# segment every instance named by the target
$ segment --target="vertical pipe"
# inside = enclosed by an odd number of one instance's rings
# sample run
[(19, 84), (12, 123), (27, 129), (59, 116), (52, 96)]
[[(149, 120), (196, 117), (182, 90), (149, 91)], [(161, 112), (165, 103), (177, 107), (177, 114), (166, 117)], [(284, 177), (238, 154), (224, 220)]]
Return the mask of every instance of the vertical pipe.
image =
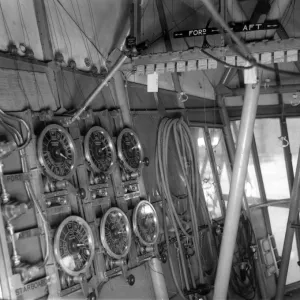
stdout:
[(164, 277), (162, 268), (161, 263), (157, 258), (152, 258), (149, 262), (150, 272), (154, 288), (156, 300), (165, 300), (169, 299), (167, 291)]
[(300, 188), (300, 149), (299, 149), (297, 165), (294, 183), (293, 186), (290, 204), (288, 220), (287, 224), (283, 250), (281, 264), (280, 268), (277, 288), (277, 292), (275, 300), (282, 300), (284, 297), (285, 286), (288, 269), (289, 265), (290, 255), (292, 248), (293, 239), (294, 235), (294, 228), (291, 227), (291, 225), (296, 223), (299, 212)]
[[(224, 101), (223, 97), (219, 97), (218, 102), (218, 104), (221, 109), (220, 111), (224, 126), (223, 130), (225, 139), (230, 162), (231, 164), (232, 169), (233, 167), (234, 160), (235, 154), (235, 145), (232, 133), (230, 127), (230, 122), (227, 110)], [(268, 297), (266, 289), (266, 282), (260, 262), (260, 253), (259, 251), (257, 252), (258, 256), (256, 260), (255, 258), (256, 274), (256, 275), (261, 295), (262, 299), (268, 299)], [(246, 196), (244, 191), (243, 203), (243, 207), (251, 223), (252, 223), (251, 218), (251, 214), (246, 197)]]
[[(122, 75), (120, 71), (117, 71), (114, 75), (114, 84), (115, 94), (117, 98), (118, 105), (119, 105), (123, 121), (123, 125), (133, 128), (133, 124), (131, 115), (130, 111), (128, 95)], [(161, 263), (157, 258), (153, 258), (148, 262), (153, 285), (155, 294), (157, 300), (165, 300), (169, 299), (168, 296), (165, 280), (163, 274)], [(146, 195), (143, 178), (140, 175), (139, 180), (139, 186), (142, 197)]]
[(230, 276), (232, 262), (236, 239), (243, 197), (244, 187), (251, 147), (255, 119), (259, 97), (260, 85), (260, 81), (256, 85), (248, 84), (246, 86), (245, 99), (242, 112), (241, 122), (237, 146), (230, 189), (228, 205), (224, 229), (223, 237), (221, 245), (220, 256), (217, 271), (214, 296), (214, 300), (227, 299), (227, 294)]

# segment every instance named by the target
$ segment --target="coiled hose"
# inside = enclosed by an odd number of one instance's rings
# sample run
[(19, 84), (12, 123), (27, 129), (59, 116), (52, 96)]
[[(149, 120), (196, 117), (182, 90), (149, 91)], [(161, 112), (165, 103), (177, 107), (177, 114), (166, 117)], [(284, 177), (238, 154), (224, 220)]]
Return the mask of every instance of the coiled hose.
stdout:
[[(28, 173), (29, 171), (26, 155), (24, 148), (28, 145), (31, 139), (31, 134), (30, 129), (26, 122), (19, 118), (5, 114), (4, 112), (0, 110), (0, 122), (3, 126), (13, 137), (15, 142), (18, 146), (17, 151), (18, 149), (20, 153), (21, 161), (23, 172)], [(50, 237), (49, 232), (48, 223), (43, 213), (40, 205), (36, 197), (30, 180), (25, 180), (25, 185), (26, 191), (30, 200), (32, 200), (37, 210), (41, 217), (43, 224), (45, 236), (46, 246), (46, 251), (45, 256), (43, 261), (34, 266), (40, 269), (43, 268), (47, 263), (49, 258), (50, 250)], [(25, 143), (22, 137), (18, 130), (3, 120), (1, 115), (3, 114), (11, 120), (21, 122), (27, 130), (27, 137)]]
[[(179, 228), (185, 236), (193, 239), (196, 257), (198, 264), (199, 276), (200, 282), (204, 282), (204, 272), (201, 260), (199, 235), (198, 230), (198, 218), (202, 218), (203, 222), (210, 226), (210, 221), (204, 198), (203, 190), (198, 186), (201, 181), (198, 169), (197, 155), (193, 139), (188, 126), (182, 118), (178, 119), (163, 118), (159, 126), (157, 138), (155, 163), (156, 167), (156, 179), (159, 192), (163, 201), (163, 212), (164, 216), (168, 216), (175, 230), (175, 235), (178, 242), (178, 249), (180, 256), (180, 261), (183, 271), (183, 276), (187, 290), (190, 289), (183, 250), (180, 242)], [(168, 174), (168, 159), (170, 139), (173, 135), (178, 161), (179, 159), (180, 170), (183, 175), (187, 196), (187, 212), (190, 216), (192, 227), (192, 234), (188, 233), (184, 225), (185, 223), (179, 214), (176, 210), (170, 188)], [(184, 299), (186, 299), (178, 283), (174, 269), (173, 260), (169, 260), (171, 272), (176, 287), (180, 296)], [(170, 256), (170, 248), (168, 232), (165, 220), (164, 221), (164, 227), (166, 243), (169, 256)], [(197, 213), (202, 215), (197, 217)]]

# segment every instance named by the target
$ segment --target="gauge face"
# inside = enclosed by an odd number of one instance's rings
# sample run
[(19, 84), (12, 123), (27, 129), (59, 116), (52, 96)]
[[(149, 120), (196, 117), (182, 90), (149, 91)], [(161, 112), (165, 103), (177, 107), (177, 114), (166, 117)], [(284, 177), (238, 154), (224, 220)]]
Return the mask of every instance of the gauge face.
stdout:
[(133, 217), (133, 229), (135, 234), (139, 239), (142, 244), (149, 246), (155, 244), (157, 240), (159, 233), (159, 226), (157, 214), (153, 206), (146, 200), (141, 200), (137, 205), (134, 210)]
[(59, 226), (56, 232), (54, 240), (54, 251), (55, 257), (57, 261), (63, 270), (68, 274), (72, 276), (76, 276), (86, 272), (92, 261), (94, 256), (95, 246), (93, 234), (91, 229), (85, 220), (77, 216), (70, 216), (63, 221)]
[(144, 158), (143, 155), (143, 150), (140, 142), (137, 135), (136, 134), (133, 130), (127, 128), (127, 129), (122, 130), (122, 131), (118, 137), (117, 143), (118, 149), (118, 155), (120, 159), (123, 163), (125, 168), (131, 172), (135, 172), (139, 170), (142, 164)]
[(47, 174), (55, 179), (60, 180), (65, 179), (71, 177), (75, 170), (77, 156), (75, 148), (74, 142), (68, 132), (62, 127), (58, 125), (53, 124), (44, 128), (38, 139), (38, 155), (39, 161), (42, 166)]
[(113, 170), (116, 160), (116, 153), (114, 145), (112, 140), (107, 131), (100, 127), (96, 126), (90, 129), (85, 137), (84, 143), (85, 155), (86, 158), (95, 172), (101, 172), (105, 174), (110, 174)]
[(116, 259), (120, 259), (128, 254), (131, 244), (131, 230), (128, 218), (123, 211), (118, 208), (113, 207), (109, 209), (105, 214), (101, 220), (100, 231), (100, 235), (101, 241), (108, 254), (112, 257)]

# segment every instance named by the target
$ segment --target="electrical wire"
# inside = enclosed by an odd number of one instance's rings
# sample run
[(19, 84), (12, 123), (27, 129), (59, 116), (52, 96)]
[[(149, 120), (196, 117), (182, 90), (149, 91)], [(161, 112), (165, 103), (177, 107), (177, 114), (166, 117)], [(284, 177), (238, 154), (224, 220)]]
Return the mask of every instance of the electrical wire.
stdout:
[[(164, 215), (168, 217), (174, 227), (175, 235), (178, 243), (179, 259), (179, 263), (181, 264), (184, 282), (187, 290), (190, 290), (185, 259), (180, 239), (182, 233), (186, 238), (192, 239), (198, 264), (199, 276), (200, 281), (204, 283), (204, 272), (200, 252), (201, 247), (200, 242), (198, 221), (199, 217), (196, 212), (202, 214), (202, 219), (205, 224), (210, 224), (209, 217), (205, 203), (203, 192), (200, 192), (199, 183), (200, 182), (196, 152), (188, 125), (184, 122), (182, 118), (178, 119), (172, 119), (164, 118), (159, 125), (157, 140), (155, 161), (157, 186), (162, 199), (163, 205)], [(171, 137), (174, 139), (175, 148), (179, 161), (181, 174), (183, 174), (187, 196), (186, 200), (188, 209), (185, 217), (190, 219), (192, 231), (188, 232), (185, 228), (187, 223), (177, 211), (175, 207), (169, 184), (168, 156)], [(170, 260), (171, 273), (176, 287), (183, 299), (183, 293), (178, 284), (174, 270), (173, 264)], [(165, 220), (164, 221), (165, 234), (167, 249), (170, 257), (170, 249), (168, 232)], [(210, 239), (209, 241), (210, 250), (214, 252)]]
[(99, 53), (105, 62), (107, 59), (105, 57), (96, 45), (89, 37), (86, 33), (80, 26), (72, 16), (67, 10), (61, 2), (60, 0), (56, 0), (66, 13), (76, 26), (86, 38), (93, 46), (98, 53)]
[[(241, 39), (233, 32), (225, 21), (220, 15), (213, 5), (210, 0), (201, 0), (207, 9), (218, 24), (229, 34), (232, 39), (240, 49), (238, 49), (235, 47), (231, 47), (234, 52), (243, 58), (250, 63), (250, 64), (266, 70), (274, 72), (277, 71), (273, 68), (267, 66), (257, 62), (255, 58), (253, 57), (251, 52), (248, 48), (245, 43), (243, 43)], [(299, 77), (300, 73), (298, 72), (287, 71), (283, 70), (279, 70), (280, 73), (286, 75), (295, 76)]]

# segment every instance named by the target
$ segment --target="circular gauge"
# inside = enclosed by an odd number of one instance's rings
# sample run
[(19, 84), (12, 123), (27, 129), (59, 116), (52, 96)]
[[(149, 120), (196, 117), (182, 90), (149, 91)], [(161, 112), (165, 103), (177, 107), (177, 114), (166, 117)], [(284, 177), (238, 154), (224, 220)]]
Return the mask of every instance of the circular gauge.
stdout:
[(136, 172), (141, 166), (144, 158), (143, 155), (143, 150), (140, 142), (137, 135), (133, 130), (127, 128), (122, 130), (122, 131), (119, 135), (117, 141), (118, 155), (120, 159), (123, 163), (125, 168), (130, 171), (132, 172)]
[(100, 229), (100, 236), (103, 247), (106, 249), (108, 255), (116, 259), (120, 259), (128, 254), (131, 244), (131, 230), (129, 221), (126, 215), (123, 211), (118, 208), (113, 207), (108, 210), (105, 214), (101, 220)]
[(40, 163), (48, 175), (57, 180), (65, 179), (71, 177), (75, 170), (77, 155), (74, 142), (71, 137), (69, 133), (62, 127), (56, 124), (52, 124), (44, 128), (38, 139), (37, 147), (38, 149), (38, 158)]
[(149, 246), (155, 244), (158, 238), (159, 232), (159, 226), (157, 213), (151, 203), (145, 200), (141, 200), (137, 205), (134, 210), (133, 215), (133, 228), (135, 235), (139, 238), (140, 242), (146, 246)]
[(81, 218), (77, 216), (69, 216), (60, 224), (55, 234), (54, 243), (54, 251), (55, 257), (57, 261), (63, 270), (63, 271), (72, 276), (77, 276), (80, 274), (85, 273), (92, 262), (94, 255), (95, 248), (95, 244), (93, 234), (91, 229), (86, 221)]
[(100, 127), (96, 126), (90, 129), (85, 137), (84, 142), (85, 156), (87, 160), (90, 164), (94, 172), (101, 172), (105, 174), (110, 174), (113, 170), (114, 165), (116, 160), (116, 153), (114, 145), (112, 140), (107, 131)]

